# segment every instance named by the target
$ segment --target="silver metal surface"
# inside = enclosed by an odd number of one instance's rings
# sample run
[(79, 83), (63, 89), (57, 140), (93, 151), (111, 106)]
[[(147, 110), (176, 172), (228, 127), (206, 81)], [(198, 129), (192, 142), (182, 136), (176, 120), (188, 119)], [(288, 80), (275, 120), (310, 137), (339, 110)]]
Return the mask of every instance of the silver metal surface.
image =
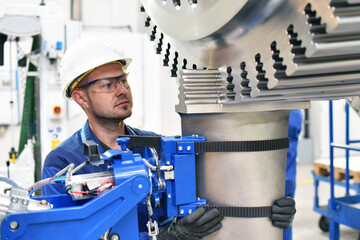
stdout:
[[(250, 91), (236, 83), (240, 80), (221, 69), (220, 69), (218, 70), (181, 70), (179, 81), (180, 85), (179, 90), (179, 103), (176, 107), (176, 111), (180, 113), (213, 113), (236, 112), (252, 112), (276, 110), (288, 110), (298, 108), (310, 108), (309, 96), (314, 97), (313, 95), (320, 97), (328, 92), (321, 89), (316, 92), (316, 88), (311, 88), (312, 93), (308, 93), (306, 88), (303, 92), (292, 89), (282, 89), (265, 92), (261, 92), (261, 94), (271, 93), (265, 97), (252, 98), (245, 93)], [(288, 96), (290, 91), (296, 91), (296, 96)], [(336, 85), (328, 91), (334, 89), (339, 89)], [(232, 76), (230, 81), (229, 76)]]
[[(186, 91), (185, 96), (192, 100), (184, 104), (221, 104), (247, 102), (253, 101), (261, 104), (267, 101), (290, 102), (317, 99), (332, 99), (331, 92), (336, 92), (335, 100), (341, 91), (348, 97), (351, 84), (360, 84), (360, 8), (357, 0), (310, 0), (306, 1), (292, 0), (251, 0), (243, 1), (227, 0), (199, 1), (141, 0), (148, 16), (147, 23), (150, 40), (154, 41), (155, 51), (163, 56), (164, 66), (169, 66), (172, 76), (181, 74), (180, 69), (215, 69), (222, 68), (226, 75), (226, 69), (230, 68), (233, 88), (240, 91), (229, 92), (224, 82), (199, 81), (197, 85), (188, 85), (185, 78), (182, 86)], [(340, 84), (348, 84), (347, 89), (338, 88)], [(205, 90), (210, 95), (204, 96)], [(309, 86), (316, 88), (310, 91)]]
[(360, 97), (358, 96), (354, 97), (347, 98), (347, 101), (348, 103), (356, 113), (360, 116)]
[[(225, 1), (211, 0), (207, 0), (205, 4), (200, 1), (196, 4), (191, 4), (191, 2), (179, 1), (183, 4), (177, 7), (172, 0), (162, 1), (144, 0), (142, 3), (146, 9), (151, 9), (152, 15), (156, 16), (156, 22), (159, 27), (170, 36), (176, 39), (185, 40), (195, 40), (200, 39), (209, 35), (220, 28), (232, 19), (244, 5), (249, 0), (229, 0)], [(209, 19), (216, 16), (216, 21), (209, 25)]]
[[(37, 211), (49, 209), (51, 208), (51, 205), (47, 203), (45, 205), (43, 202), (31, 199), (28, 195), (28, 191), (24, 189), (15, 188), (11, 188), (10, 193), (9, 195), (1, 194), (0, 195), (0, 226), (1, 224), (8, 213), (20, 212), (27, 211)], [(15, 221), (14, 223), (13, 222), (14, 226), (16, 225)]]
[[(286, 161), (286, 149), (262, 152), (222, 153), (205, 153), (196, 160), (196, 171), (198, 196), (208, 199), (209, 204), (218, 204), (228, 206), (271, 206), (274, 200), (283, 196), (284, 192)], [(182, 135), (189, 135), (196, 134), (205, 136), (207, 141), (237, 141), (274, 139), (287, 137), (289, 111), (275, 111), (273, 112), (252, 112), (217, 114), (182, 114)], [(256, 240), (260, 239), (275, 240), (282, 239), (282, 230), (272, 226), (271, 221), (267, 218), (254, 219), (226, 218), (222, 221), (223, 227), (219, 232), (212, 235), (209, 239), (243, 239), (238, 236), (246, 236), (246, 240)]]
[[(93, 173), (87, 174), (73, 175), (71, 178), (71, 183), (74, 187), (73, 188), (73, 192), (82, 192), (82, 190), (85, 186), (90, 190), (92, 190), (99, 187), (103, 182), (109, 181), (114, 182), (115, 177), (117, 176), (112, 176), (111, 172), (110, 171), (106, 171), (106, 172)], [(93, 198), (93, 196), (79, 193), (73, 193), (71, 195), (74, 201), (75, 200)]]
[(174, 180), (175, 179), (174, 176), (174, 171), (164, 171), (164, 179), (167, 180)]

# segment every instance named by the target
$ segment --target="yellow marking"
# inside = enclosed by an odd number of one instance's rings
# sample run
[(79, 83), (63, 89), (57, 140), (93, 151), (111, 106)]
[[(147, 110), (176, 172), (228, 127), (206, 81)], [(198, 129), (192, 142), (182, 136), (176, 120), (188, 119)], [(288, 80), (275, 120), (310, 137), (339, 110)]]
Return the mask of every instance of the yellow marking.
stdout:
[(312, 179), (301, 179), (303, 180), (298, 180), (297, 183), (300, 184), (312, 183), (315, 181)]
[(51, 140), (51, 149), (53, 149), (59, 145), (61, 141), (58, 139), (54, 140)]
[(15, 163), (16, 159), (17, 161), (16, 155), (17, 154), (13, 153), (12, 152), (11, 157), (9, 160), (11, 163)]

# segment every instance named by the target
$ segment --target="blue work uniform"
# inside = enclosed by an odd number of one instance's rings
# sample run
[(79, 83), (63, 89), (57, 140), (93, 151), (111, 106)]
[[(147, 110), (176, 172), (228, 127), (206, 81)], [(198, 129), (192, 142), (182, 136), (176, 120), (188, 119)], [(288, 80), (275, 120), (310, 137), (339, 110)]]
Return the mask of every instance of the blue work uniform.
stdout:
[[(90, 128), (87, 120), (83, 127), (49, 153), (46, 158), (44, 164), (42, 174), (43, 179), (51, 177), (71, 163), (75, 163), (75, 167), (83, 163), (85, 159), (83, 154), (82, 143), (87, 140), (92, 140), (98, 144), (100, 153), (104, 153), (104, 149), (101, 142), (96, 137)], [(140, 239), (148, 239), (146, 226), (148, 213), (144, 204), (140, 204), (138, 208), (139, 231), (141, 232)], [(42, 188), (42, 195), (65, 194), (65, 186), (61, 183), (57, 183), (48, 185)], [(76, 174), (86, 174), (107, 171), (105, 164), (99, 166), (95, 166), (90, 163), (79, 170)], [(125, 125), (125, 134), (128, 135), (151, 136), (159, 136), (159, 135), (149, 131), (142, 130)], [(133, 147), (132, 150), (134, 153), (138, 153), (142, 156), (144, 156), (145, 147)]]
[[(288, 137), (290, 138), (290, 142), (289, 147), (287, 151), (287, 158), (286, 177), (285, 192), (285, 196), (288, 196), (294, 198), (295, 194), (296, 184), (296, 169), (297, 149), (299, 137), (300, 133), (302, 129), (302, 111), (298, 109), (291, 111), (289, 118), (289, 122)], [(292, 226), (284, 231), (283, 240), (292, 240)]]

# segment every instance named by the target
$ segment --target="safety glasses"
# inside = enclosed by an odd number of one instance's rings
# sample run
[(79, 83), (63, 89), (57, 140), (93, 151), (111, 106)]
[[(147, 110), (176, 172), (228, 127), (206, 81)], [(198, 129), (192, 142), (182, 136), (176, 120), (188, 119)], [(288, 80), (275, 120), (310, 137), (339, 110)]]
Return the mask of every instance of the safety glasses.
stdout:
[(119, 82), (124, 88), (128, 89), (129, 88), (128, 77), (129, 73), (125, 73), (121, 75), (114, 77), (102, 78), (91, 81), (90, 82), (83, 85), (75, 88), (76, 89), (83, 89), (87, 87), (92, 86), (92, 90), (95, 92), (108, 93), (114, 92), (116, 89)]

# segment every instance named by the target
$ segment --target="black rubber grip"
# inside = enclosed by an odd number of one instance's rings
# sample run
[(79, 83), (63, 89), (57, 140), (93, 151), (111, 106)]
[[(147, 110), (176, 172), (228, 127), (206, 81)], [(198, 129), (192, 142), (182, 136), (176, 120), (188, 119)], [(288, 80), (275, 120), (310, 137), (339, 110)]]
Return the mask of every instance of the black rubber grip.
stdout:
[(209, 210), (215, 208), (219, 210), (220, 216), (225, 217), (246, 218), (263, 218), (270, 217), (271, 215), (271, 206), (251, 207), (244, 207), (224, 206), (211, 205), (208, 205), (204, 206), (200, 206), (205, 208), (205, 210)]

